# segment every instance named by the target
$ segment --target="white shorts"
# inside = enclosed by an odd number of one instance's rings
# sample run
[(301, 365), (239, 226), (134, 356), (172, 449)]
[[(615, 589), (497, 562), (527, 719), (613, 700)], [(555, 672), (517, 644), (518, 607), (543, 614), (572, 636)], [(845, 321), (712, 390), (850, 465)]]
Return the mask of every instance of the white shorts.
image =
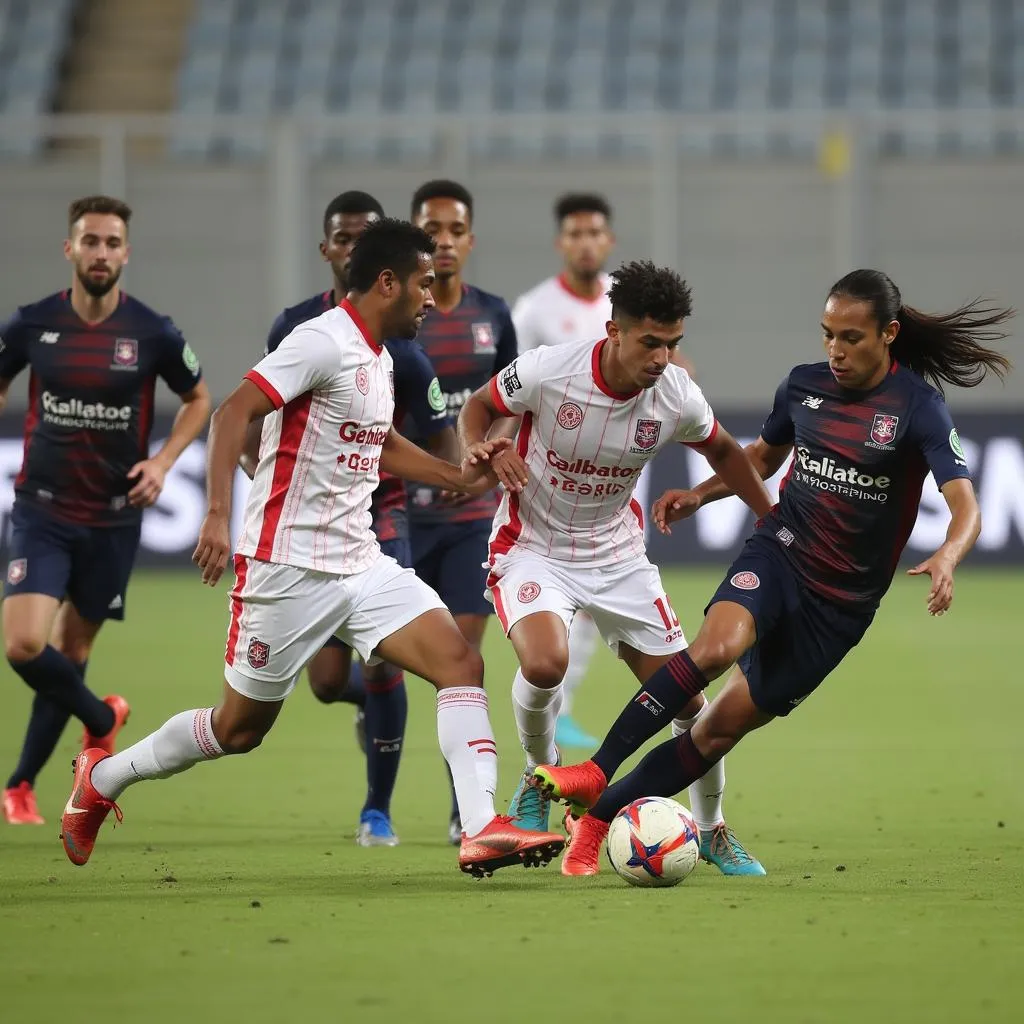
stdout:
[(586, 611), (592, 618), (605, 641), (616, 654), (621, 641), (648, 655), (676, 653), (686, 648), (687, 642), (663, 587), (658, 570), (645, 556), (620, 565), (589, 568), (552, 560), (530, 553), (515, 553), (499, 558), (492, 569), (490, 594), (506, 635), (519, 620), (537, 611), (550, 611), (560, 616), (568, 630), (577, 611)]
[(256, 700), (280, 701), (291, 692), (302, 669), (334, 634), (366, 660), (382, 640), (426, 612), (444, 606), (438, 595), (409, 569), (401, 567), (394, 559), (382, 555), (369, 569), (353, 575), (342, 576), (235, 555), (236, 582), (230, 596), (231, 615), (225, 655), (225, 679), (238, 693)]

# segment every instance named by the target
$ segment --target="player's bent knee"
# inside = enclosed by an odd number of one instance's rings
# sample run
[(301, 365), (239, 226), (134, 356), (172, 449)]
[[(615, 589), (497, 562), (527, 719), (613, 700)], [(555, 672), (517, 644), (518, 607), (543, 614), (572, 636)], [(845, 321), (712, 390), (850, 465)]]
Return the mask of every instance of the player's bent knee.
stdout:
[(567, 669), (567, 658), (557, 653), (539, 653), (524, 660), (521, 670), (526, 680), (535, 686), (545, 689), (550, 689), (557, 686), (561, 683)]
[(226, 736), (217, 738), (225, 754), (231, 755), (248, 753), (257, 748), (262, 742), (266, 734), (258, 729), (248, 728), (241, 728), (230, 731)]
[(46, 646), (46, 637), (21, 636), (16, 634), (5, 638), (5, 655), (10, 664), (18, 664), (34, 660), (42, 653)]
[(443, 670), (439, 671), (435, 683), (438, 689), (456, 686), (470, 686), (483, 687), (484, 667), (483, 659), (479, 652), (467, 643), (463, 643), (462, 648), (456, 656), (447, 660)]
[(713, 679), (725, 672), (745, 651), (743, 644), (732, 639), (715, 636), (703, 637), (699, 635), (687, 651), (694, 662), (708, 678)]
[(314, 696), (322, 703), (329, 704), (342, 701), (347, 685), (347, 681), (340, 681), (335, 678), (322, 677), (310, 672), (309, 677), (310, 688)]

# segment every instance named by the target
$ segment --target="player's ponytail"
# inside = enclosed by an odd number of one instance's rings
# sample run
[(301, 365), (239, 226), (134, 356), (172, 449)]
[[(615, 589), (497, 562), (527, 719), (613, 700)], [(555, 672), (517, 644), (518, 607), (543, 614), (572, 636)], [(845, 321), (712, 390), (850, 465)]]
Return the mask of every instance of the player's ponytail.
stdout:
[(829, 296), (843, 296), (871, 303), (880, 330), (895, 320), (901, 326), (891, 346), (892, 358), (927, 379), (942, 393), (944, 383), (966, 388), (977, 386), (990, 371), (1003, 378), (1012, 365), (1008, 357), (984, 344), (1008, 337), (1000, 327), (1014, 316), (1015, 310), (995, 307), (976, 300), (944, 314), (927, 314), (905, 304), (898, 289), (888, 276), (878, 270), (861, 269), (846, 275), (831, 288)]

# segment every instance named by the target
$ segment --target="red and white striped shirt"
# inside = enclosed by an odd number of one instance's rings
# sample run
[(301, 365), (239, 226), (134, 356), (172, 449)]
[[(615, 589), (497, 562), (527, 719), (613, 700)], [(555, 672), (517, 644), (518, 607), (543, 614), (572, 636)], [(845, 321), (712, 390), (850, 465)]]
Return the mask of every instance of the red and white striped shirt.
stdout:
[(275, 411), (264, 420), (259, 460), (246, 508), (245, 522), (236, 553), (260, 560), (346, 576), (366, 570), (381, 554), (371, 527), (370, 498), (378, 483), (381, 448), (391, 425), (394, 411), (392, 357), (371, 335), (356, 311), (347, 301), (296, 328), (246, 375), (274, 403)]
[(540, 348), (523, 354), (490, 382), (490, 395), (503, 414), (523, 416), (515, 443), (528, 468), (529, 482), (521, 493), (505, 493), (496, 516), (490, 544), (490, 564), (519, 549), (592, 567), (624, 561), (644, 554), (643, 514), (632, 493), (643, 468), (660, 449), (673, 442), (699, 445), (712, 440), (717, 428), (715, 416), (700, 389), (682, 368), (671, 363), (655, 386), (627, 394), (615, 393), (604, 379), (599, 365), (604, 340), (579, 342)]

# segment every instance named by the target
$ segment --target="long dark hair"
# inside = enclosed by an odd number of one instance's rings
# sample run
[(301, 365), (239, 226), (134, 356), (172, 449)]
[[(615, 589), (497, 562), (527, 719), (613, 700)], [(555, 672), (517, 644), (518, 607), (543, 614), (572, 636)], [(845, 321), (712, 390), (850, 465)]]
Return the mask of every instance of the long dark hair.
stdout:
[(1002, 379), (1011, 368), (1011, 361), (1001, 353), (984, 345), (1007, 337), (1007, 332), (998, 329), (1015, 315), (1015, 310), (987, 305), (979, 299), (944, 314), (928, 314), (904, 304), (899, 290), (887, 275), (877, 270), (859, 269), (846, 275), (833, 285), (828, 297), (841, 296), (870, 303), (878, 326), (882, 329), (895, 319), (901, 327), (891, 346), (891, 357), (928, 380), (942, 393), (944, 383), (966, 388), (976, 387), (990, 371)]

